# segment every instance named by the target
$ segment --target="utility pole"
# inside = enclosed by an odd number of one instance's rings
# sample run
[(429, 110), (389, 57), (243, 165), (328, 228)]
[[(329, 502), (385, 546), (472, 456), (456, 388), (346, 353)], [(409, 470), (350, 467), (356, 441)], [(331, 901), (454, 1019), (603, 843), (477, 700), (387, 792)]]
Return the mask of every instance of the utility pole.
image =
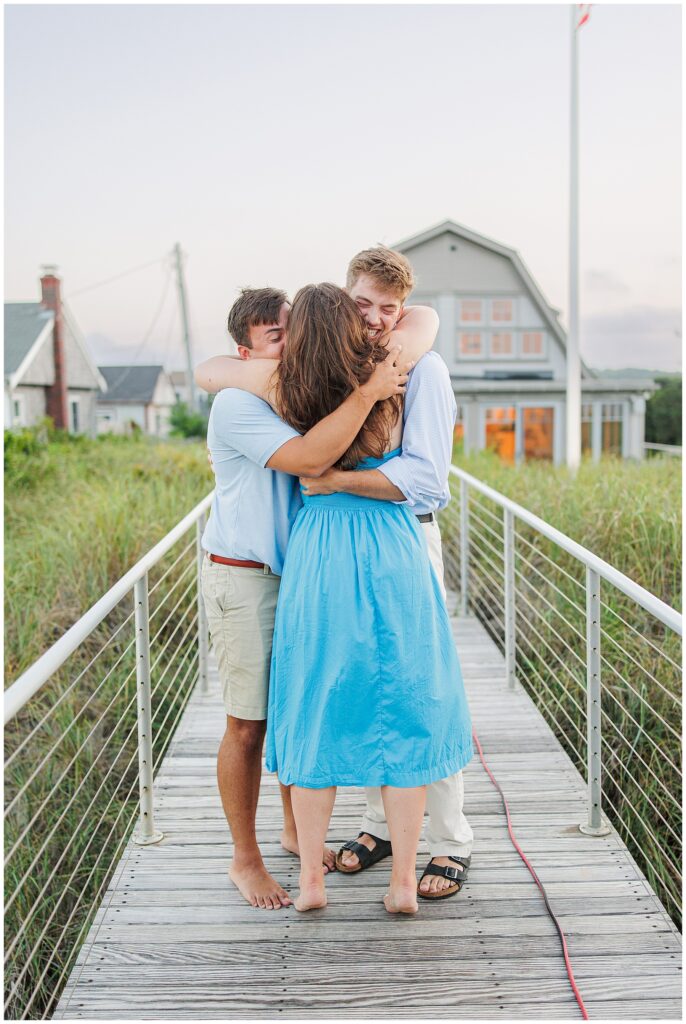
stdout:
[(578, 172), (578, 145), (579, 125), (578, 102), (578, 31), (580, 14), (578, 5), (571, 4), (571, 97), (570, 120), (570, 190), (569, 213), (570, 218), (569, 257), (569, 325), (566, 358), (566, 462), (570, 470), (575, 473), (580, 465), (581, 453), (581, 377), (579, 338), (579, 290), (578, 283), (579, 261), (578, 229), (579, 199)]
[(174, 248), (174, 252), (183, 332), (184, 345), (186, 353), (187, 367), (186, 373), (191, 409), (198, 410), (198, 405), (193, 370), (193, 366), (185, 289), (181, 245), (177, 242)]

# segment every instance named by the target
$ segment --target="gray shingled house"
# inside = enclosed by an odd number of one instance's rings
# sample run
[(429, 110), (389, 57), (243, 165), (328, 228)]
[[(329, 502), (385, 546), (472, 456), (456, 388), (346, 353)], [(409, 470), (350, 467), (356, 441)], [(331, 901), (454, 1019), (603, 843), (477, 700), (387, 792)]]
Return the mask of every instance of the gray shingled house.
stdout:
[[(458, 407), (457, 436), (463, 438), (466, 452), (492, 446), (506, 462), (539, 458), (557, 463), (565, 461), (566, 333), (558, 321), (558, 311), (550, 306), (518, 252), (451, 221), (447, 221), (393, 246), (408, 256), (418, 281), (409, 301), (433, 306), (441, 317), (436, 349), (448, 364)], [(657, 387), (652, 379), (607, 379), (582, 364), (582, 449), (597, 459), (603, 452), (639, 459), (643, 457), (645, 400)]]
[(171, 411), (176, 402), (176, 394), (169, 376), (162, 365), (126, 365), (122, 366), (102, 366), (98, 368), (107, 385), (107, 391), (99, 396), (97, 406), (98, 432), (126, 433), (138, 427), (145, 433), (152, 436), (165, 437), (169, 435)]
[(90, 357), (84, 340), (71, 312), (61, 298), (61, 282), (52, 270), (41, 278), (42, 298), (41, 302), (5, 302), (4, 307), (4, 398), (5, 427), (11, 429), (34, 425), (47, 416), (51, 417), (58, 428), (92, 436), (96, 435), (96, 397), (106, 384)]

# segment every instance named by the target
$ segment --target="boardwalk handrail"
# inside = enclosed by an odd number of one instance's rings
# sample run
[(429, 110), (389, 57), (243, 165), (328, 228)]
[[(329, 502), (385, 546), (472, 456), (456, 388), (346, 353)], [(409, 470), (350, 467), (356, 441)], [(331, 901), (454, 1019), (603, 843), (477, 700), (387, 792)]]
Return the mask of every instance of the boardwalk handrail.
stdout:
[(642, 447), (646, 451), (656, 451), (676, 457), (682, 457), (682, 446), (678, 445), (644, 442)]
[(19, 711), (40, 689), (133, 587), (177, 542), (200, 518), (210, 507), (213, 494), (210, 493), (160, 541), (149, 551), (119, 580), (53, 645), (24, 672), (4, 693), (4, 723), (11, 721)]
[(680, 636), (682, 636), (682, 615), (677, 611), (608, 563), (543, 520), (523, 507), (459, 468), (451, 465), (450, 473), (487, 497), (542, 534), (639, 605)]
[(586, 835), (606, 834), (603, 810), (619, 830), (677, 922), (681, 912), (681, 660), (682, 614), (606, 561), (503, 494), (456, 466), (450, 467), (451, 481), (459, 486), (459, 499), (440, 513), (445, 567), (449, 583), (460, 595), (460, 614), (476, 613), (503, 650), (509, 687), (522, 683), (546, 715), (562, 744), (580, 769), (585, 767), (588, 784), (587, 820), (578, 826)]

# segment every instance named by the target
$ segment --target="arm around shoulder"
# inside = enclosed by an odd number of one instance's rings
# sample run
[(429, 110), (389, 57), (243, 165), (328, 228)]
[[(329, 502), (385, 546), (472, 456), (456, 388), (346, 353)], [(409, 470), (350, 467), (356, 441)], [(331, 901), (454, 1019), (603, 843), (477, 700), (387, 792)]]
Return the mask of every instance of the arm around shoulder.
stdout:
[(394, 344), (401, 345), (403, 357), (415, 363), (424, 355), (432, 349), (436, 339), (440, 323), (438, 315), (432, 307), (424, 306), (411, 306), (405, 308), (393, 331), (388, 336), (388, 344)]
[(277, 360), (267, 359), (253, 359), (245, 360), (229, 356), (218, 356), (210, 358), (197, 366), (194, 375), (197, 385), (210, 394), (214, 394), (226, 388), (235, 388), (249, 392), (266, 401), (271, 402), (275, 373), (278, 369), (279, 364)]

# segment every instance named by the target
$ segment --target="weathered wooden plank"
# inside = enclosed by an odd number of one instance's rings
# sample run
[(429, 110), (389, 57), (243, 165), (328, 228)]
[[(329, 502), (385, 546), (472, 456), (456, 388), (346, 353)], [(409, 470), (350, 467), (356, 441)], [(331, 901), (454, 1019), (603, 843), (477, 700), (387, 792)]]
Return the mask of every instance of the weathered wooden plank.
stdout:
[[(225, 964), (251, 970), (259, 963), (261, 969), (271, 964), (276, 970), (285, 964), (297, 970), (328, 969), (347, 971), (365, 967), (360, 963), (359, 950), (347, 940), (331, 938), (315, 941), (303, 938), (296, 943), (274, 940), (231, 942), (186, 942), (175, 936), (172, 941), (159, 946), (147, 945), (141, 949), (133, 936), (128, 943), (97, 940), (84, 950), (78, 962), (80, 967), (93, 957), (89, 969), (106, 963), (114, 967), (136, 965), (152, 970), (161, 967), (172, 969), (179, 965), (195, 966)], [(568, 945), (575, 973), (587, 971), (600, 976), (610, 962), (624, 974), (665, 971), (675, 973), (681, 965), (681, 944), (677, 936), (667, 932), (652, 936), (619, 933), (615, 935), (571, 936)], [(461, 936), (459, 946), (459, 962), (477, 967), (482, 964), (499, 975), (520, 974), (528, 970), (527, 963), (552, 961), (560, 971), (564, 969), (558, 945), (538, 936), (522, 936), (515, 947), (507, 938)], [(406, 940), (387, 938), (375, 941), (372, 969), (376, 970), (394, 965), (456, 963), (455, 945), (441, 937), (413, 939), (413, 958), (409, 960)]]
[[(376, 917), (364, 922), (364, 933), (369, 940), (383, 939), (404, 928), (410, 957), (413, 940), (437, 936), (456, 941), (464, 936), (479, 937), (486, 935), (510, 938), (517, 948), (521, 936), (530, 935), (556, 937), (557, 933), (549, 916), (538, 916), (475, 918), (441, 919), (430, 916), (419, 917), (409, 922), (392, 917), (389, 921), (384, 918), (380, 907)], [(225, 923), (182, 923), (185, 941), (253, 941), (288, 937), (292, 941), (305, 933), (308, 939), (326, 939), (341, 930), (334, 923), (328, 908), (301, 917), (284, 909), (270, 913), (255, 909), (252, 921), (233, 923), (228, 914)], [(647, 936), (673, 930), (661, 914), (610, 914), (566, 917), (564, 923), (565, 935), (599, 935), (640, 934)], [(98, 927), (101, 940), (130, 942), (134, 934), (140, 944), (161, 944), (167, 941), (178, 942), (178, 920), (171, 929), (168, 923), (134, 921), (113, 913)]]
[[(544, 1020), (579, 1019), (580, 1013), (576, 1003), (543, 1005), (518, 1004), (516, 1014), (509, 1004), (488, 1006), (478, 1003), (460, 1005), (460, 1019), (525, 1020), (540, 1019)], [(593, 1002), (586, 1004), (593, 1019), (648, 1020), (681, 1020), (681, 1002), (677, 1000), (653, 999), (648, 1004), (630, 1001), (599, 1005)], [(456, 1020), (453, 1007), (430, 1007), (427, 1012), (418, 1012), (417, 1007), (397, 1006), (390, 1011), (377, 1007), (359, 1007), (355, 1007), (355, 1017), (362, 1019), (413, 1019), (424, 1018)], [(254, 1010), (225, 1004), (219, 1007), (203, 1007), (198, 1015), (204, 1020), (249, 1019), (265, 1019), (265, 1009)], [(88, 1011), (71, 1009), (67, 1017), (74, 1019), (111, 1020), (115, 1014), (111, 1008), (89, 1007)], [(116, 1018), (123, 1020), (142, 1020), (159, 1019), (160, 1015), (155, 1009), (120, 1010), (116, 1008)], [(303, 1007), (292, 1008), (278, 1007), (278, 1019), (321, 1019), (320, 1009), (310, 1015)], [(326, 1019), (350, 1019), (350, 1010), (347, 1006), (329, 1007), (326, 1011)], [(164, 1009), (164, 1019), (190, 1019), (191, 1015), (188, 1008)]]
[[(427, 1017), (426, 1009), (436, 1006), (450, 1006), (459, 1011), (463, 1004), (503, 1005), (507, 1002), (514, 1011), (521, 1002), (530, 1005), (571, 1004), (575, 1001), (564, 979), (536, 978), (471, 979), (443, 974), (404, 981), (400, 978), (392, 984), (382, 985), (377, 977), (368, 981), (355, 978), (307, 980), (295, 977), (285, 972), (275, 981), (259, 978), (259, 983), (248, 987), (243, 980), (237, 982), (230, 978), (209, 987), (200, 976), (177, 981), (170, 977), (156, 992), (153, 1005), (158, 1012), (185, 1006), (196, 1017), (204, 1008), (218, 1005), (219, 1001), (241, 1007), (271, 1009), (283, 1004), (293, 1008), (300, 1007), (311, 1016), (317, 1010), (325, 1016), (328, 1007), (343, 1003), (353, 1012), (357, 1006), (392, 1008), (396, 1006), (414, 1007)], [(88, 986), (87, 1007), (102, 1006), (149, 1009), (152, 1001), (149, 986), (133, 986), (130, 979), (116, 991), (116, 1000), (106, 986)], [(647, 1008), (652, 998), (678, 1000), (680, 995), (679, 979), (659, 975), (641, 977), (640, 991), (633, 992), (633, 1001), (643, 1003)], [(601, 1005), (626, 998), (626, 978), (603, 977), (586, 979), (583, 995)]]

